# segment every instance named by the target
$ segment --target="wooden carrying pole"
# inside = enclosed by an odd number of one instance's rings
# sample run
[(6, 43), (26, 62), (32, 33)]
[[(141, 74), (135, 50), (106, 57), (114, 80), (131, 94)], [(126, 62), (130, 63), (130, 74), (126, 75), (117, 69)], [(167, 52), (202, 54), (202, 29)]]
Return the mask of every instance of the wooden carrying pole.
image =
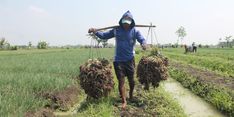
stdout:
[[(96, 31), (98, 31), (110, 29), (119, 27), (119, 25), (114, 25), (116, 26), (112, 26), (101, 28), (96, 29)], [(152, 25), (135, 25), (135, 27), (155, 27), (157, 26), (150, 24)]]

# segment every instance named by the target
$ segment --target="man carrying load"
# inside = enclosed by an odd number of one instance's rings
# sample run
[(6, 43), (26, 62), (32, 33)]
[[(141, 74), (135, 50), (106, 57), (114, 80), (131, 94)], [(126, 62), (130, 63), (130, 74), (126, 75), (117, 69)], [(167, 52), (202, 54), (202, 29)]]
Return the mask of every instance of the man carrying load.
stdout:
[(135, 29), (135, 22), (132, 15), (129, 11), (125, 12), (122, 17), (119, 21), (119, 26), (110, 30), (106, 32), (102, 32), (98, 31), (94, 28), (90, 28), (88, 31), (89, 33), (93, 33), (98, 37), (101, 39), (109, 39), (115, 37), (116, 41), (116, 45), (114, 61), (114, 67), (115, 71), (118, 81), (118, 87), (120, 95), (122, 102), (122, 109), (126, 109), (127, 101), (126, 102), (125, 86), (124, 84), (126, 75), (129, 83), (130, 90), (129, 93), (129, 100), (133, 99), (133, 92), (135, 83), (134, 80), (135, 65), (134, 56), (134, 47), (137, 40), (141, 45), (143, 50), (147, 49), (146, 48), (146, 41), (139, 31)]

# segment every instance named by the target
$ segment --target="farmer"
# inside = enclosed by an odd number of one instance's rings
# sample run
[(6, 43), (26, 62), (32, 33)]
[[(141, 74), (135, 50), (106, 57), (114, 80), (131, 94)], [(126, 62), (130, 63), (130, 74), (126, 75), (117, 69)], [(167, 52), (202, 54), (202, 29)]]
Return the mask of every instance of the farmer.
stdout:
[(185, 43), (184, 47), (185, 51), (184, 54), (187, 54), (189, 51), (189, 49), (187, 45)]
[(122, 17), (119, 21), (119, 27), (110, 30), (106, 32), (100, 32), (95, 30), (97, 29), (93, 28), (90, 28), (88, 32), (90, 33), (94, 33), (95, 35), (101, 39), (109, 39), (115, 37), (116, 39), (116, 45), (114, 61), (114, 67), (115, 71), (118, 81), (118, 86), (120, 95), (122, 102), (122, 109), (125, 109), (127, 104), (125, 90), (125, 84), (124, 86), (125, 80), (125, 76), (127, 76), (129, 84), (130, 89), (129, 94), (129, 99), (132, 100), (133, 98), (133, 92), (135, 83), (134, 82), (135, 63), (134, 56), (134, 48), (136, 41), (136, 40), (140, 43), (143, 50), (147, 49), (146, 48), (146, 41), (139, 31), (135, 29), (135, 22), (132, 15), (129, 11), (125, 12)]
[(194, 49), (192, 49), (195, 54), (197, 51), (197, 46), (194, 41), (192, 44), (192, 48)]

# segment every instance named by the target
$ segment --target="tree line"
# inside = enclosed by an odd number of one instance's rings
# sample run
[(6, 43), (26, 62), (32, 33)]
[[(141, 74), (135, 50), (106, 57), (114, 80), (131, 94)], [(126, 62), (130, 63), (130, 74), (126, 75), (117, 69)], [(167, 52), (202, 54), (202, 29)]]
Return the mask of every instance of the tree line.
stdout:
[[(21, 46), (11, 45), (3, 36), (0, 40), (0, 50), (16, 50), (20, 47), (25, 49), (28, 48), (26, 49), (31, 49), (32, 47), (32, 42), (29, 42), (28, 45), (23, 45)], [(49, 44), (45, 41), (39, 41), (36, 47), (39, 49), (47, 49)]]

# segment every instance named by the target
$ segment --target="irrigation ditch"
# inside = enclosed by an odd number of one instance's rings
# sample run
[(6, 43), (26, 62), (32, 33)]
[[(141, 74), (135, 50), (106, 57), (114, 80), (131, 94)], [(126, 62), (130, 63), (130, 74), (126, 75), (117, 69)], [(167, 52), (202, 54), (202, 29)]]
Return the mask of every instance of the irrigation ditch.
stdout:
[(175, 100), (177, 100), (185, 112), (189, 117), (223, 117), (225, 116), (214, 107), (198, 96), (194, 94), (188, 89), (184, 88), (179, 82), (171, 78), (162, 83), (164, 89), (172, 95)]

